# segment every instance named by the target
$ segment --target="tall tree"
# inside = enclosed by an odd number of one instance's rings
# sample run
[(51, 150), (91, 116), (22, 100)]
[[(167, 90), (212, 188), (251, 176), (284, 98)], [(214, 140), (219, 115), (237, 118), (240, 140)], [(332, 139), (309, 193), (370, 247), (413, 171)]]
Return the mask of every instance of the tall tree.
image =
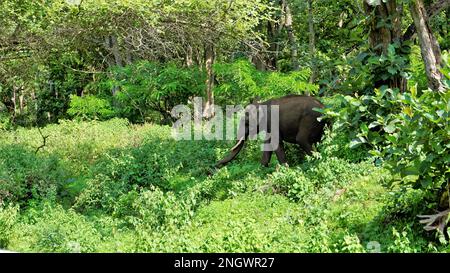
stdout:
[[(446, 9), (450, 8), (450, 1), (446, 0), (439, 0), (429, 5), (431, 6), (427, 8), (426, 7), (428, 19), (430, 19), (438, 14), (445, 9)], [(402, 39), (405, 41), (411, 39), (415, 33), (416, 31), (415, 23), (412, 23), (407, 29), (403, 35)], [(450, 14), (450, 9), (447, 13), (447, 18)]]
[(428, 81), (428, 84), (431, 89), (435, 90), (444, 91), (444, 86), (442, 82), (442, 75), (440, 71), (441, 63), (441, 54), (439, 46), (437, 41), (428, 23), (428, 16), (422, 0), (415, 0), (410, 2), (410, 9), (411, 13), (417, 33), (421, 49), (421, 54), (425, 65), (425, 69)]
[(211, 118), (214, 114), (214, 95), (213, 91), (214, 83), (214, 77), (213, 66), (215, 59), (215, 55), (216, 55), (214, 46), (212, 43), (208, 43), (205, 47), (205, 65), (207, 77), (206, 82), (206, 101), (203, 116), (207, 118)]
[(285, 18), (285, 26), (287, 30), (290, 47), (292, 64), (292, 68), (294, 71), (299, 70), (298, 52), (298, 48), (297, 41), (294, 31), (293, 24), (293, 18), (289, 2), (286, 0), (282, 0), (282, 6), (284, 10)]
[(316, 49), (315, 40), (314, 19), (313, 10), (313, 0), (308, 0), (308, 22), (309, 42), (309, 51), (311, 62), (311, 73), (310, 82), (312, 83), (316, 80), (317, 70), (315, 58), (315, 53)]
[[(370, 16), (369, 27), (369, 45), (372, 51), (373, 52), (378, 55), (387, 55), (389, 46), (392, 44), (396, 43), (400, 45), (402, 41), (402, 26), (403, 4), (399, 3), (395, 0), (364, 0), (363, 4), (366, 12)], [(385, 85), (394, 88), (398, 88), (402, 90), (406, 90), (406, 79), (399, 74), (398, 74), (388, 79), (376, 78), (374, 85), (376, 88)], [(375, 71), (374, 74), (382, 74), (382, 73)]]

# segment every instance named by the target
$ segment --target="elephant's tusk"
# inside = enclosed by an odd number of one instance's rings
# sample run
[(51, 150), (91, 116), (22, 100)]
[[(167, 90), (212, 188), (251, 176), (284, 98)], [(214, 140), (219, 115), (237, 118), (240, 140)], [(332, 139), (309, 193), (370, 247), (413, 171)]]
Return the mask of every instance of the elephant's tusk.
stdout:
[(232, 151), (236, 150), (241, 144), (244, 140), (244, 137), (241, 137), (238, 142), (235, 146), (231, 148)]

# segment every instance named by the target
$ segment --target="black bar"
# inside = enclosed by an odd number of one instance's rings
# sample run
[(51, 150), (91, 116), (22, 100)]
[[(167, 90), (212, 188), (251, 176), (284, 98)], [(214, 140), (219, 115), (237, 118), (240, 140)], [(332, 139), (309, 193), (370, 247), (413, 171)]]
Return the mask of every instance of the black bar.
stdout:
[(100, 272), (106, 272), (110, 270), (122, 272), (178, 272), (182, 273), (195, 272), (318, 272), (324, 271), (331, 272), (364, 271), (389, 272), (398, 267), (403, 272), (408, 268), (416, 269), (420, 266), (432, 264), (434, 269), (440, 264), (446, 267), (450, 254), (321, 254), (272, 254), (268, 253), (258, 254), (241, 254), (237, 253), (229, 254), (198, 254), (192, 253), (170, 254), (15, 254), (0, 254), (0, 267), (10, 265), (14, 268), (23, 270), (27, 269), (35, 271), (40, 269), (47, 271), (56, 269), (59, 273), (68, 269), (83, 272), (87, 270), (91, 271), (96, 269)]

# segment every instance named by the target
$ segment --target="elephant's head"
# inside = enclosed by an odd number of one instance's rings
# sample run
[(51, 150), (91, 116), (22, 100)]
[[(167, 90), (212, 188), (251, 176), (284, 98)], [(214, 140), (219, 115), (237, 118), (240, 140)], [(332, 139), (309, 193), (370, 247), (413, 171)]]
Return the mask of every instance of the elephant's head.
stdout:
[(267, 113), (259, 102), (258, 103), (256, 98), (252, 103), (247, 106), (244, 111), (244, 115), (241, 119), (239, 124), (237, 136), (237, 142), (235, 146), (231, 148), (231, 152), (228, 156), (221, 160), (216, 164), (216, 167), (221, 167), (225, 165), (234, 159), (239, 153), (243, 147), (246, 140), (251, 139), (255, 139), (259, 132), (265, 131), (266, 126), (267, 122)]

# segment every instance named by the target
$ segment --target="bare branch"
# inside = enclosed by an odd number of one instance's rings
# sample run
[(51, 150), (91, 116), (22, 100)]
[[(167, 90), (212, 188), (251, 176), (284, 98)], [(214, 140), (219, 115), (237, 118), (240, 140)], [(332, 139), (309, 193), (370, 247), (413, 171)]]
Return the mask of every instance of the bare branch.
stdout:
[(442, 233), (443, 233), (446, 225), (447, 225), (449, 217), (450, 212), (450, 209), (431, 215), (418, 215), (416, 216), (423, 219), (418, 222), (425, 224), (424, 229), (428, 231), (437, 230)]
[(47, 140), (50, 136), (49, 135), (45, 136), (43, 134), (40, 127), (37, 128), (39, 133), (43, 140), (43, 144), (36, 148), (35, 154), (36, 154), (42, 149), (45, 147), (46, 147)]

